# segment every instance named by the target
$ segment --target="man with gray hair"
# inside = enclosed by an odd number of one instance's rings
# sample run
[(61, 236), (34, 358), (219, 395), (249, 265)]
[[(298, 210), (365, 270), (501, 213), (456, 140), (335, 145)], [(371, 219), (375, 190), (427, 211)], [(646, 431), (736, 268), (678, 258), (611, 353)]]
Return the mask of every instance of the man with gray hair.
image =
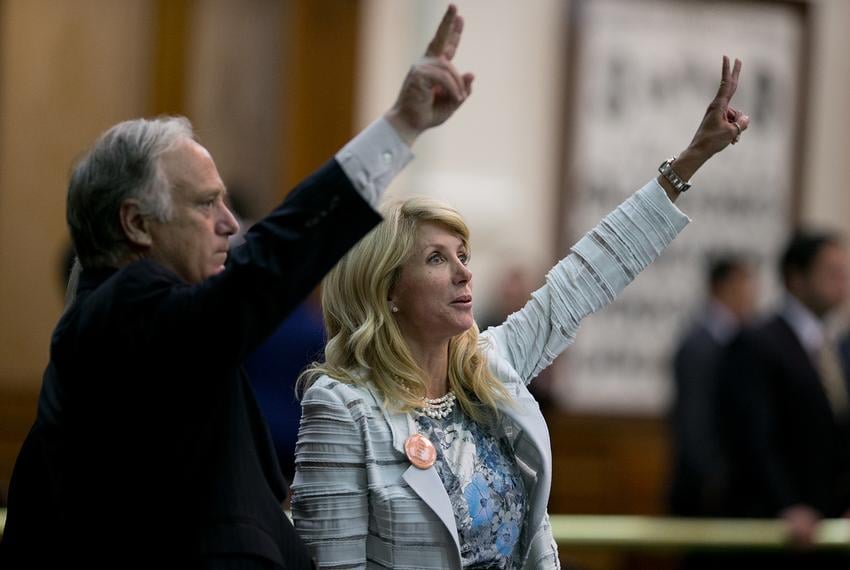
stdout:
[(188, 120), (177, 118), (127, 121), (108, 130), (75, 168), (68, 187), (67, 219), (82, 269), (75, 297), (54, 331), (35, 423), (20, 452), (11, 483), (4, 545), (10, 566), (40, 567), (49, 562), (87, 567), (310, 568), (310, 555), (281, 508), (287, 492), (266, 427), (240, 363), (314, 287), (343, 254), (381, 219), (373, 208), (387, 184), (411, 158), (409, 146), (421, 132), (448, 119), (471, 92), (472, 74), (460, 75), (451, 62), (460, 38), (463, 22), (451, 5), (424, 57), (413, 65), (392, 108), (289, 194), (287, 200), (246, 234), (244, 244), (228, 253), (228, 239), (239, 227), (226, 204), (226, 191), (210, 154), (196, 141)]

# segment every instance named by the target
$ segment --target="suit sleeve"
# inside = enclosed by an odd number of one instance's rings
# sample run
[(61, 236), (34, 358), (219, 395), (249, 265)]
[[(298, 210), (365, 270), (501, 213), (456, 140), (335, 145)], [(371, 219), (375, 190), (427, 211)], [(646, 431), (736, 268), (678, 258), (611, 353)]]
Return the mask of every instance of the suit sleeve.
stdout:
[(311, 550), (321, 568), (365, 568), (369, 512), (365, 449), (362, 435), (352, 411), (352, 402), (346, 402), (336, 389), (314, 385), (305, 392), (302, 404), (302, 416), (296, 451), (296, 471), (292, 487), (292, 512), (296, 529)]
[(714, 393), (716, 381), (717, 359), (721, 357), (721, 349), (713, 347), (707, 333), (697, 330), (690, 334), (676, 352), (673, 362), (676, 395), (673, 411), (674, 430), (680, 442), (679, 451), (687, 455), (688, 465), (704, 476), (712, 472), (718, 461), (713, 423), (713, 411)]
[(380, 118), (357, 135), (329, 161), (295, 188), (281, 205), (247, 232), (244, 244), (232, 251), (225, 271), (197, 286), (183, 284), (175, 275), (154, 264), (134, 264), (141, 274), (124, 281), (131, 290), (120, 291), (117, 304), (132, 305), (126, 316), (145, 325), (142, 337), (135, 340), (165, 356), (172, 354), (184, 361), (188, 357), (215, 367), (237, 365), (271, 333), (288, 313), (303, 300), (337, 261), (381, 219), (373, 208), (387, 186), (412, 158), (411, 151), (385, 119)]
[(487, 330), (482, 337), (491, 339), (495, 349), (514, 367), (527, 384), (543, 370), (568, 346), (573, 343), (581, 320), (609, 303), (673, 240), (689, 221), (673, 204), (654, 179), (609, 214), (574, 246), (570, 254), (548, 272), (545, 285), (534, 293), (524, 308), (513, 314), (502, 325)]
[(784, 508), (800, 502), (788, 477), (786, 468), (783, 464), (776, 439), (778, 432), (777, 403), (775, 394), (771, 387), (772, 363), (752, 333), (748, 332), (738, 337), (729, 347), (722, 372), (718, 377), (720, 381), (720, 389), (718, 405), (721, 416), (721, 434), (733, 465), (744, 474), (745, 480), (759, 487), (751, 491), (764, 497), (769, 507), (777, 514)]
[(116, 292), (136, 322), (143, 322), (141, 343), (165, 355), (172, 353), (182, 361), (193, 360), (211, 366), (236, 366), (271, 333), (284, 317), (302, 301), (341, 257), (362, 237), (380, 221), (380, 217), (355, 189), (337, 162), (332, 159), (293, 190), (282, 204), (247, 233), (244, 244), (234, 249), (226, 270), (198, 285), (187, 285), (152, 262), (135, 264), (130, 269), (141, 272), (140, 278), (124, 280), (125, 288), (140, 288)]

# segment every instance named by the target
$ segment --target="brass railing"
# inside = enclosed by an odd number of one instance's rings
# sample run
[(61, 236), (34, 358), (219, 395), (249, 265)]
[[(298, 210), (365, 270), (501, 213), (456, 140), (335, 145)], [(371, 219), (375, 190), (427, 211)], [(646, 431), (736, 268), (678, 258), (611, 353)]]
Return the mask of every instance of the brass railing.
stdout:
[[(554, 537), (560, 546), (581, 548), (596, 547), (620, 550), (641, 550), (648, 549), (687, 550), (697, 548), (739, 549), (781, 549), (787, 546), (784, 526), (777, 520), (721, 519), (690, 519), (638, 516), (594, 515), (550, 515)], [(816, 548), (842, 548), (850, 550), (850, 520), (840, 519), (828, 519), (820, 522), (813, 542)], [(0, 509), (0, 537), (5, 526), (6, 510)]]
[[(699, 548), (737, 549), (778, 549), (787, 547), (786, 530), (780, 520), (746, 519), (692, 519), (638, 516), (552, 515), (550, 518), (554, 537), (561, 547), (602, 547), (623, 550), (646, 549), (661, 549), (684, 550)], [(828, 519), (820, 522), (814, 538), (814, 545), (818, 548), (850, 548), (850, 520), (840, 519)]]

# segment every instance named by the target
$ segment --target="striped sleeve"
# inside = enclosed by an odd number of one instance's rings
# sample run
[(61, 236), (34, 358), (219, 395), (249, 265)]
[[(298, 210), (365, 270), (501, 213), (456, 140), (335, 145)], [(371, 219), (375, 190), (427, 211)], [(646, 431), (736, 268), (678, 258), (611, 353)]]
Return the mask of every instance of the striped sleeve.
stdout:
[(321, 568), (345, 569), (366, 568), (366, 542), (368, 530), (368, 497), (363, 438), (351, 411), (359, 402), (347, 402), (340, 396), (339, 383), (319, 381), (305, 392), (302, 403), (302, 415), (296, 452), (296, 470), (292, 488), (292, 513), (296, 529), (311, 550)]
[(614, 210), (572, 247), (570, 255), (562, 260), (548, 273), (545, 285), (534, 293), (524, 308), (510, 316), (501, 326), (489, 329), (482, 335), (502, 357), (506, 359), (527, 383), (552, 362), (554, 358), (573, 342), (581, 320), (609, 303), (646, 267), (665, 249), (691, 220), (675, 207), (657, 181), (652, 180)]

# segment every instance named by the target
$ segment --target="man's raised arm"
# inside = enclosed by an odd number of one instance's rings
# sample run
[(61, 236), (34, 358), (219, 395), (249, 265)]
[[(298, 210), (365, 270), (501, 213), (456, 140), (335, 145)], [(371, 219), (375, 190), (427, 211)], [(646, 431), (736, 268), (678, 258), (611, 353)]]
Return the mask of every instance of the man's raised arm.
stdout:
[(452, 62), (462, 36), (463, 20), (454, 5), (450, 5), (424, 55), (413, 64), (404, 80), (396, 102), (383, 116), (374, 122), (339, 151), (335, 157), (354, 186), (369, 203), (375, 206), (389, 183), (412, 158), (410, 147), (422, 132), (446, 121), (469, 96), (474, 76), (470, 73), (460, 74)]

